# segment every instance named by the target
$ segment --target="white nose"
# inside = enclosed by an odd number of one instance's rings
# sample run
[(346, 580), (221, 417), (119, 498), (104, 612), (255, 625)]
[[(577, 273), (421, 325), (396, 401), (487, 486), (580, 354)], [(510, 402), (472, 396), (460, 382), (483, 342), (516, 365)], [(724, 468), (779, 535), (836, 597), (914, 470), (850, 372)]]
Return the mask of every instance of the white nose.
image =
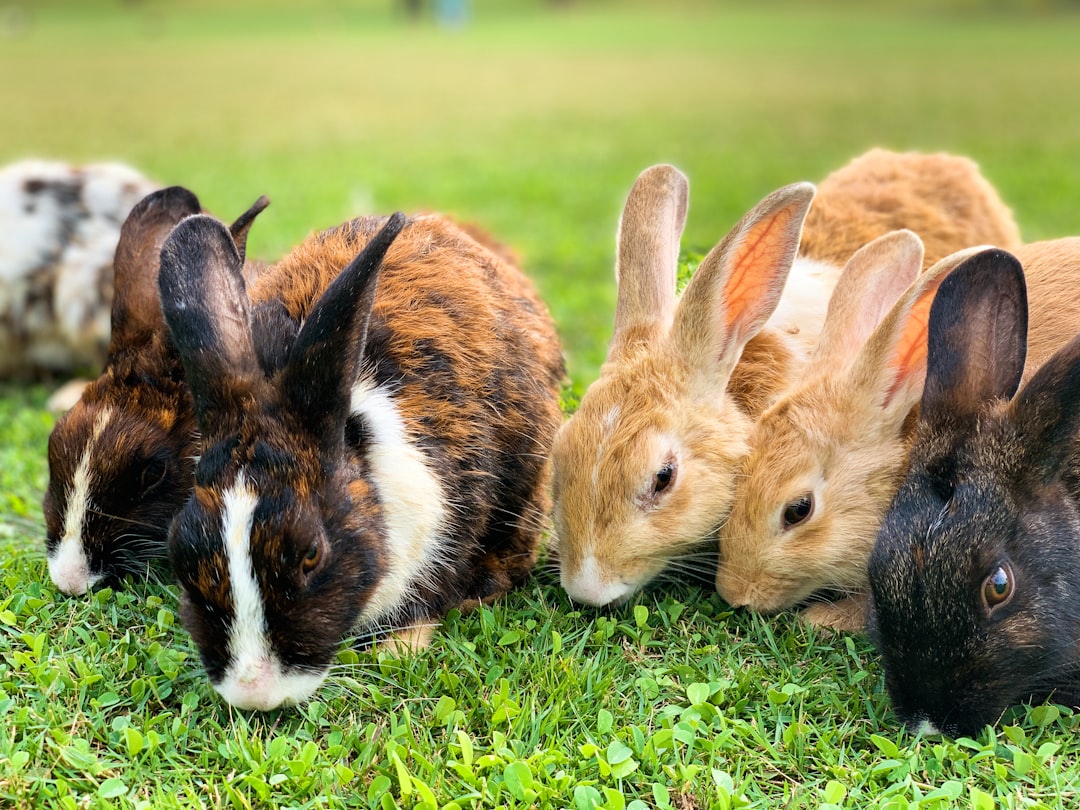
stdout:
[(264, 658), (251, 658), (230, 669), (223, 681), (215, 687), (228, 703), (238, 708), (266, 711), (277, 707), (282, 701), (275, 688), (277, 680), (276, 668), (272, 662)]
[(569, 596), (575, 601), (599, 607), (618, 602), (628, 598), (636, 588), (635, 584), (625, 582), (618, 578), (610, 579), (604, 576), (594, 556), (588, 555), (575, 573), (569, 574), (563, 569), (560, 577), (561, 585)]
[(78, 538), (73, 538), (65, 536), (56, 548), (54, 553), (47, 558), (50, 576), (57, 588), (67, 595), (78, 596), (84, 595), (96, 579), (91, 577), (86, 555)]

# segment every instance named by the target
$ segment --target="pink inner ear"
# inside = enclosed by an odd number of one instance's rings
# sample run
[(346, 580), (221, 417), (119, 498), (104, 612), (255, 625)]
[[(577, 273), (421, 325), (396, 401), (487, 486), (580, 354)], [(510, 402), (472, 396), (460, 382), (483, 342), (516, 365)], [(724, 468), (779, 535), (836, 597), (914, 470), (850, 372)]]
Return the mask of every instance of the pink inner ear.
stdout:
[(730, 263), (728, 281), (725, 287), (726, 331), (741, 340), (749, 338), (748, 332), (764, 323), (775, 307), (780, 291), (774, 290), (779, 269), (784, 269), (782, 261), (788, 251), (787, 237), (790, 232), (789, 223), (796, 213), (789, 207), (755, 224), (747, 231)]
[(913, 396), (921, 395), (926, 373), (928, 345), (928, 322), (930, 309), (937, 290), (947, 274), (943, 273), (922, 290), (908, 313), (893, 352), (893, 358), (889, 365), (895, 372), (895, 376), (887, 391), (883, 406), (887, 407), (901, 390), (907, 388)]

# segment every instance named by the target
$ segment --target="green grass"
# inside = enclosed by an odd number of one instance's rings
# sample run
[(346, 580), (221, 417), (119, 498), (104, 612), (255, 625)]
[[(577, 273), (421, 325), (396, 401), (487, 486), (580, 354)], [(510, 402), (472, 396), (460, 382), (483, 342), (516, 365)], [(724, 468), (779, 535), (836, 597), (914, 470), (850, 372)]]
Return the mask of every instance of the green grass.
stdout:
[[(0, 40), (0, 163), (26, 155), (130, 161), (160, 181), (188, 185), (226, 219), (266, 192), (274, 202), (252, 231), (251, 253), (273, 259), (308, 232), (369, 211), (440, 209), (479, 223), (518, 250), (557, 317), (578, 391), (597, 375), (611, 324), (614, 232), (622, 200), (637, 172), (653, 162), (672, 161), (689, 173), (692, 186), (686, 249), (706, 251), (751, 204), (782, 183), (819, 178), (871, 145), (957, 151), (973, 156), (1012, 206), (1029, 240), (1075, 232), (1080, 173), (1079, 19), (1065, 15), (972, 17), (959, 13), (860, 11), (857, 5), (812, 11), (788, 2), (731, 7), (684, 1), (668, 13), (649, 3), (583, 3), (553, 14), (536, 2), (476, 2), (473, 25), (457, 33), (403, 23), (378, 3), (316, 2), (303, 11), (285, 2), (105, 3), (34, 5), (26, 34)], [(663, 583), (611, 614), (574, 609), (547, 570), (496, 607), (449, 618), (429, 650), (406, 659), (344, 651), (332, 682), (305, 708), (256, 716), (232, 711), (212, 694), (176, 614), (174, 589), (148, 582), (78, 600), (63, 599), (49, 583), (41, 550), (40, 496), (46, 482), (44, 389), (5, 387), (0, 402), (0, 806), (411, 806), (427, 802), (486, 807), (939, 807), (1072, 806), (1080, 793), (1080, 715), (1053, 707), (1018, 710), (974, 741), (912, 738), (896, 727), (874, 655), (865, 639), (814, 634), (787, 616), (763, 619), (731, 611), (705, 586)]]

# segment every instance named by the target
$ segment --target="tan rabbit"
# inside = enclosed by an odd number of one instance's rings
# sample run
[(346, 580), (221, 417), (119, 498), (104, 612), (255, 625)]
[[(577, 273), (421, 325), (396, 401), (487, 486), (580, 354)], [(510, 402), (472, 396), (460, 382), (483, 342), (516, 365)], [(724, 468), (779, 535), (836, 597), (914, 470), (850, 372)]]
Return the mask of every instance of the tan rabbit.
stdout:
[(620, 222), (617, 263), (618, 289), (614, 335), (600, 379), (588, 389), (576, 414), (560, 428), (554, 448), (554, 519), (564, 588), (576, 600), (599, 605), (623, 599), (661, 570), (672, 556), (709, 535), (729, 506), (736, 469), (751, 422), (746, 410), (725, 390), (743, 351), (757, 362), (743, 365), (741, 383), (750, 390), (765, 390), (787, 375), (804, 347), (789, 335), (768, 331), (753, 342), (776, 306), (795, 257), (802, 224), (814, 193), (812, 184), (795, 184), (773, 193), (747, 214), (707, 256), (678, 301), (675, 280), (679, 240), (686, 217), (688, 190), (686, 178), (672, 166), (654, 166), (642, 173), (631, 190)]
[[(626, 598), (678, 557), (706, 542), (728, 515), (737, 467), (751, 423), (789, 383), (815, 345), (841, 265), (869, 240), (904, 226), (933, 234), (938, 256), (980, 241), (1013, 248), (1019, 235), (1009, 210), (970, 160), (947, 155), (904, 154), (875, 149), (825, 178), (804, 223), (799, 259), (793, 265), (788, 238), (799, 233), (797, 224), (775, 195), (757, 206), (706, 259), (677, 305), (675, 294), (676, 259), (687, 206), (687, 180), (673, 167), (654, 167), (644, 172), (630, 192), (620, 225), (616, 269), (619, 286), (614, 337), (600, 378), (586, 393), (579, 410), (558, 435), (554, 451), (555, 525), (562, 584), (574, 599), (596, 605)], [(694, 304), (702, 311), (691, 314), (690, 302), (703, 299), (716, 303)]]
[[(938, 263), (905, 293), (875, 330), (874, 325), (900, 276), (917, 274), (921, 250), (914, 235), (902, 232), (881, 238), (854, 256), (836, 287), (819, 347), (799, 384), (776, 401), (755, 424), (730, 517), (721, 530), (717, 590), (730, 604), (767, 612), (793, 607), (820, 595), (802, 611), (809, 623), (847, 630), (860, 630), (865, 622), (866, 561), (885, 511), (903, 475), (925, 377), (928, 312), (938, 285), (952, 268), (981, 249), (964, 250)], [(1016, 252), (1026, 270), (1031, 314), (1027, 376), (1080, 329), (1080, 297), (1075, 290), (1080, 274), (1080, 238), (1027, 245)]]

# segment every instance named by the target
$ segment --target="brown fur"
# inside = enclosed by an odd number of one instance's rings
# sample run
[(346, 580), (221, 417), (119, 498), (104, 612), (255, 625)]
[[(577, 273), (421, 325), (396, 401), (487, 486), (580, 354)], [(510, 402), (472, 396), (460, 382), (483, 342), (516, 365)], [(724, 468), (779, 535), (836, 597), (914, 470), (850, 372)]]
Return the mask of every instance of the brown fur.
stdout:
[(1025, 382), (1059, 349), (1080, 332), (1080, 237), (1067, 237), (1058, 239), (1031, 243), (1012, 251), (1022, 264), (1027, 285), (1029, 306), (1027, 354), (1023, 378)]
[[(438, 622), (448, 609), (489, 601), (521, 583), (534, 563), (548, 505), (548, 457), (552, 437), (561, 419), (558, 396), (564, 372), (559, 342), (549, 315), (528, 279), (514, 266), (446, 218), (427, 214), (407, 221), (400, 214), (390, 219), (366, 217), (310, 237), (257, 279), (246, 297), (218, 224), (204, 218), (176, 231), (164, 251), (163, 303), (191, 381), (206, 440), (197, 475), (200, 486), (220, 494), (243, 476), (259, 499), (249, 543), (272, 649), (285, 670), (325, 671), (341, 641), (358, 630), (369, 643), (399, 629), (401, 650), (426, 643), (431, 634), (415, 628)], [(387, 499), (401, 496), (400, 482), (380, 479), (378, 431), (387, 412), (354, 411), (358, 390), (388, 398), (405, 431), (406, 445), (390, 448), (400, 456), (414, 452), (439, 483), (442, 516), (419, 537), (427, 546), (410, 550), (429, 562), (382, 602), (370, 604), (381, 582), (392, 580), (388, 562), (403, 557), (388, 524)], [(215, 582), (228, 579), (228, 568), (203, 541), (221, 524), (221, 506), (197, 495), (174, 525), (169, 551), (184, 591), (183, 618), (196, 640), (212, 683), (220, 685), (231, 659), (226, 636), (228, 605), (216, 605)], [(189, 256), (201, 262), (195, 283), (187, 287), (177, 275)], [(267, 355), (274, 360), (270, 379), (251, 371)], [(257, 357), (256, 338), (280, 342)], [(277, 325), (280, 334), (255, 333), (256, 325)], [(379, 270), (359, 271), (373, 254)]]
[[(415, 219), (410, 229), (391, 246), (385, 258), (372, 318), (395, 324), (390, 351), (401, 359), (405, 380), (396, 397), (415, 437), (435, 433), (451, 446), (468, 446), (477, 409), (492, 401), (498, 392), (489, 390), (487, 381), (497, 378), (493, 371), (506, 361), (497, 347), (478, 341), (474, 334), (479, 325), (548, 318), (546, 309), (528, 278), (486, 246), (499, 244), (487, 236), (482, 244), (474, 238), (484, 233), (475, 228), (467, 232), (446, 217), (427, 215)], [(372, 237), (378, 220), (359, 220), (306, 240), (260, 278), (250, 291), (253, 306), (272, 298), (281, 299), (293, 320), (302, 321), (328, 284)], [(504, 592), (517, 585), (533, 566), (543, 518), (550, 510), (546, 484), (540, 487), (525, 522), (522, 546), (504, 557), (482, 561)], [(456, 403), (432, 398), (425, 383), (427, 359), (412, 346), (438, 341), (460, 388), (481, 394), (476, 400)], [(521, 332), (529, 355), (551, 375), (542, 384), (556, 390), (561, 381), (562, 363), (558, 339), (550, 327), (542, 329), (526, 321)], [(538, 431), (542, 435), (562, 420), (556, 399), (547, 398), (541, 414), (529, 409), (503, 412), (505, 432), (525, 436)], [(423, 306), (423, 301), (468, 301), (472, 311)], [(538, 456), (546, 457), (550, 451), (543, 441), (534, 449)], [(491, 511), (491, 504), (478, 506), (482, 514)], [(549, 474), (545, 465), (543, 485)]]
[[(745, 408), (763, 408), (782, 360), (797, 353), (789, 337), (774, 331), (758, 335), (778, 300), (797, 247), (798, 233), (813, 191), (807, 184), (778, 190), (743, 218), (706, 258), (678, 302), (675, 296), (675, 266), (687, 205), (687, 184), (679, 171), (661, 165), (644, 171), (630, 192), (619, 228), (617, 275), (620, 289), (611, 348), (599, 380), (587, 391), (576, 414), (560, 429), (553, 452), (555, 506), (553, 514), (564, 586), (573, 597), (596, 605), (622, 598), (660, 572), (673, 559), (707, 540), (731, 502), (734, 470), (750, 424)], [(735, 393), (725, 393), (729, 377), (734, 380)]]
[[(865, 616), (866, 562), (883, 515), (903, 475), (914, 430), (922, 378), (905, 396), (910, 405), (886, 415), (878, 402), (885, 390), (865, 376), (888, 363), (887, 354), (864, 361), (862, 383), (846, 363), (820, 357), (799, 382), (756, 422), (731, 516), (720, 535), (721, 565), (717, 575), (717, 588), (731, 603), (769, 612), (794, 606), (822, 588), (855, 593), (857, 606), (847, 606), (844, 600), (813, 603), (802, 612), (807, 622), (847, 630), (860, 630)], [(1080, 237), (1026, 245), (1017, 251), (1027, 276), (1029, 308), (1029, 351), (1024, 373), (1025, 380), (1080, 330), (1080, 296), (1076, 292), (1080, 271)], [(816, 494), (815, 513), (802, 524), (781, 532), (777, 520), (783, 505), (812, 490)], [(924, 353), (919, 368), (925, 369), (926, 304), (920, 317), (911, 323)], [(969, 250), (941, 263), (934, 275), (941, 276), (970, 254)], [(857, 317), (857, 311), (834, 313), (847, 322)], [(861, 302), (852, 299), (850, 307), (857, 310)], [(858, 341), (847, 351), (854, 357)]]
[(806, 220), (799, 255), (842, 267), (857, 249), (888, 232), (905, 228), (915, 231), (925, 245), (924, 269), (958, 250), (979, 245), (990, 245), (1013, 251), (1021, 245), (1019, 230), (1008, 207), (971, 159), (948, 154), (899, 153), (875, 147), (825, 178), (818, 187), (818, 194)]

